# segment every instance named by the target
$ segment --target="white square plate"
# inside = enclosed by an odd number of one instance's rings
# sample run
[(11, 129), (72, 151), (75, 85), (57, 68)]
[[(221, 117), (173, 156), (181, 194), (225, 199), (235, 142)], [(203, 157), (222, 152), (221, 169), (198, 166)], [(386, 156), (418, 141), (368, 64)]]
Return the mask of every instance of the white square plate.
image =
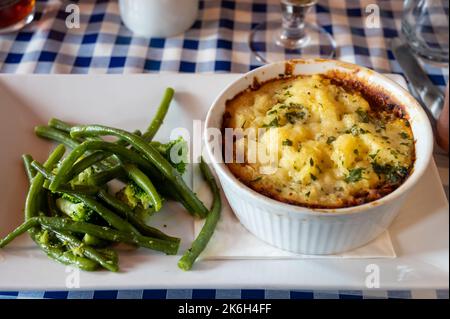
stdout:
[[(178, 256), (166, 256), (143, 249), (122, 252), (120, 258), (121, 273), (111, 273), (106, 271), (91, 273), (80, 272), (80, 289), (201, 288), (267, 288), (290, 289), (366, 289), (367, 266), (373, 264), (379, 269), (380, 289), (447, 289), (449, 280), (449, 229), (448, 206), (434, 161), (403, 208), (401, 213), (389, 230), (398, 256), (394, 259), (362, 259), (342, 260), (320, 259), (294, 260), (242, 260), (200, 261), (191, 272), (183, 272), (177, 268)], [(47, 155), (52, 144), (33, 136), (33, 126), (47, 122), (50, 117), (58, 117), (72, 122), (105, 124), (132, 130), (139, 128), (144, 129), (154, 114), (165, 86), (173, 86), (178, 94), (157, 139), (167, 141), (173, 128), (182, 127), (192, 132), (192, 119), (203, 119), (212, 101), (225, 86), (239, 75), (229, 74), (200, 75), (178, 74), (114, 76), (110, 75), (71, 76), (59, 75), (46, 76), (36, 75), (0, 75), (0, 236), (4, 236), (23, 221), (23, 203), (28, 186), (20, 158), (22, 153), (29, 153), (42, 162)], [(65, 284), (69, 274), (64, 266), (49, 260), (26, 236), (22, 237), (0, 252), (0, 290), (64, 290), (70, 288)], [(181, 237), (183, 241), (181, 252), (189, 246), (193, 236), (193, 220), (176, 203), (169, 203), (152, 222), (156, 225), (167, 225), (166, 232)]]

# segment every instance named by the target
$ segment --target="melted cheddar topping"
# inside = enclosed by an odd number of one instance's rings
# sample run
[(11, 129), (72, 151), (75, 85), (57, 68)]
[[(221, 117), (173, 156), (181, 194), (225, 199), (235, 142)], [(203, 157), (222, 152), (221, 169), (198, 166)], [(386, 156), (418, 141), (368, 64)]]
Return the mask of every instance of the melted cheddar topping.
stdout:
[[(401, 184), (409, 175), (414, 159), (414, 142), (412, 132), (407, 120), (384, 107), (370, 105), (360, 92), (348, 90), (341, 86), (333, 84), (328, 78), (319, 75), (274, 80), (265, 84), (256, 90), (247, 90), (228, 102), (224, 118), (223, 128), (243, 129), (244, 134), (234, 142), (234, 149), (245, 149), (243, 163), (227, 163), (232, 173), (248, 186), (261, 193), (284, 202), (311, 207), (333, 208), (353, 206), (374, 200), (391, 192)], [(262, 160), (262, 156), (258, 156), (261, 151), (272, 156), (272, 161)], [(265, 129), (259, 134), (248, 134), (247, 129), (260, 129)], [(249, 145), (257, 145), (257, 154), (252, 154), (254, 149)]]

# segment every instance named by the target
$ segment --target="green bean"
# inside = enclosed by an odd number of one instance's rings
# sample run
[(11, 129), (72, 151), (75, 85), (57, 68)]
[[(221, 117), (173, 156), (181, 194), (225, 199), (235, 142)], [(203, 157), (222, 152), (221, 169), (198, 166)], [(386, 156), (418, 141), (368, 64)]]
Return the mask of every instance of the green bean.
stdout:
[(64, 242), (68, 243), (71, 247), (77, 249), (86, 257), (100, 264), (104, 268), (113, 272), (117, 272), (119, 270), (118, 265), (106, 259), (103, 255), (98, 252), (93, 248), (87, 245), (84, 245), (82, 241), (71, 235), (63, 231), (57, 230), (51, 230), (56, 234), (57, 238)]
[[(54, 192), (57, 193), (62, 193), (75, 192), (81, 194), (92, 196), (94, 196), (99, 192), (100, 188), (100, 187), (93, 185), (76, 185), (64, 184), (66, 185), (62, 185)], [(44, 182), (44, 188), (48, 189), (48, 184), (47, 186)]]
[(106, 258), (116, 264), (118, 264), (119, 258), (117, 251), (113, 250), (115, 249), (105, 248), (97, 248), (97, 251), (103, 255)]
[(114, 179), (125, 179), (127, 175), (122, 166), (118, 165), (114, 167), (94, 174), (90, 177), (90, 182), (94, 185), (103, 185)]
[(34, 227), (39, 226), (39, 222), (37, 218), (35, 217), (31, 217), (13, 231), (7, 235), (7, 236), (0, 240), (0, 248), (3, 248), (16, 238), (29, 230), (33, 229)]
[[(100, 151), (96, 151), (91, 154), (80, 160), (75, 163), (72, 169), (72, 175), (75, 176), (79, 174), (89, 167), (96, 164), (101, 161), (107, 159), (109, 160), (111, 165), (111, 160), (108, 158), (115, 155), (109, 152)], [(120, 146), (126, 147), (128, 144), (127, 142), (121, 139), (120, 139), (114, 143)], [(140, 136), (141, 132), (137, 130), (133, 133)]]
[(36, 171), (35, 170), (31, 165), (31, 164), (33, 161), (33, 160), (32, 156), (28, 154), (24, 154), (23, 156), (22, 154), (22, 158), (24, 166), (29, 182), (31, 182), (35, 175), (36, 175)]
[(53, 247), (39, 243), (38, 242), (38, 246), (46, 253), (46, 255), (50, 258), (56, 261), (65, 265), (70, 265), (75, 266), (82, 270), (87, 271), (94, 271), (98, 268), (99, 264), (92, 260), (88, 259), (84, 257), (75, 256), (72, 252), (66, 251), (60, 248)]
[(32, 167), (41, 174), (46, 178), (44, 179), (52, 180), (54, 177), (54, 175), (41, 164), (39, 162), (35, 161), (34, 160), (31, 164)]
[(134, 233), (138, 234), (139, 232), (132, 225), (98, 202), (93, 198), (83, 194), (75, 192), (69, 191), (64, 192), (69, 195), (73, 196), (82, 202), (91, 209), (98, 213), (105, 221), (113, 227), (121, 231), (127, 232)]
[(67, 147), (72, 149), (78, 146), (79, 144), (76, 140), (70, 137), (69, 134), (54, 128), (46, 126), (36, 126), (35, 128), (35, 132), (37, 136), (48, 139), (56, 141), (67, 146)]
[[(70, 129), (74, 126), (62, 120), (55, 118), (51, 118), (48, 122), (48, 126), (64, 132), (66, 133), (70, 133)], [(118, 140), (116, 143), (123, 146), (127, 146), (127, 142), (122, 140)], [(139, 130), (134, 130), (133, 134), (141, 136), (142, 132)]]
[(173, 255), (177, 253), (179, 244), (171, 241), (144, 236), (138, 234), (121, 232), (108, 227), (98, 226), (93, 224), (82, 222), (76, 222), (66, 219), (55, 217), (38, 217), (42, 225), (51, 229), (62, 230), (79, 233), (87, 233), (96, 237), (115, 242), (122, 242), (130, 244), (133, 244), (154, 250), (163, 252), (170, 255)]
[[(63, 264), (76, 266), (82, 270), (91, 271), (95, 270), (98, 266), (97, 263), (85, 258), (76, 256), (70, 252), (66, 252), (62, 249), (53, 247), (45, 244), (36, 239), (38, 224), (30, 223), (36, 225), (28, 229), (30, 235), (33, 240), (46, 254), (50, 258)], [(38, 214), (40, 206), (40, 201), (42, 197), (43, 185), (45, 179), (43, 175), (38, 172), (31, 182), (25, 203), (25, 223), (29, 223), (32, 218)], [(63, 145), (59, 145), (52, 152), (47, 160), (44, 164), (44, 168), (51, 170), (62, 157), (65, 152), (65, 148)], [(4, 241), (0, 241), (0, 248), (4, 246), (8, 243), (8, 240)]]
[(167, 235), (161, 231), (146, 224), (134, 214), (130, 207), (110, 194), (106, 190), (102, 190), (98, 193), (98, 197), (111, 207), (125, 219), (127, 219), (142, 235), (176, 242), (180, 242), (180, 238), (172, 237)]
[(197, 237), (192, 244), (191, 248), (186, 251), (178, 263), (179, 268), (189, 271), (197, 258), (207, 245), (213, 234), (220, 217), (221, 207), (221, 198), (220, 191), (208, 166), (201, 158), (200, 168), (203, 176), (208, 183), (212, 191), (214, 199), (213, 200), (213, 204), (210, 212), (206, 218), (205, 223)]
[(170, 255), (176, 254), (178, 250), (179, 244), (171, 241), (144, 236), (138, 234), (122, 232), (108, 227), (82, 222), (76, 222), (66, 218), (56, 217), (34, 217), (26, 221), (12, 232), (4, 238), (0, 240), (0, 248), (4, 247), (14, 239), (32, 228), (40, 225), (51, 230), (57, 230), (85, 234), (89, 234), (99, 238), (115, 242), (123, 242), (129, 244), (133, 244), (150, 249), (163, 252)]
[[(68, 192), (73, 192), (82, 193), (88, 195), (95, 195), (99, 192), (99, 187), (94, 185), (76, 185), (66, 184), (58, 187), (57, 192), (63, 193)], [(43, 185), (44, 188), (49, 189), (49, 183), (46, 181), (52, 181), (55, 176), (41, 164), (34, 160), (31, 165), (32, 167), (46, 178), (46, 180)]]
[(168, 254), (176, 254), (178, 248), (178, 244), (173, 242), (144, 236), (135, 234), (121, 232), (113, 229), (84, 222), (78, 222), (72, 221), (66, 218), (54, 217), (44, 217), (34, 217), (28, 220), (18, 227), (4, 238), (0, 240), (0, 248), (4, 247), (17, 237), (29, 230), (40, 225), (53, 231), (65, 231), (92, 235), (99, 238), (116, 242), (124, 242), (130, 244), (134, 244), (151, 249), (164, 252)]
[[(33, 179), (25, 201), (25, 221), (37, 215), (39, 211), (39, 201), (38, 199), (43, 189), (43, 185), (45, 178), (42, 174), (38, 173)], [(44, 168), (51, 170), (55, 166), (65, 153), (65, 147), (62, 145), (58, 145), (54, 150), (44, 164)]]
[(77, 126), (72, 128), (71, 133), (71, 137), (94, 136), (111, 135), (116, 136), (125, 140), (144, 155), (162, 174), (166, 178), (170, 181), (186, 203), (195, 210), (195, 215), (202, 218), (206, 217), (208, 210), (192, 191), (185, 183), (180, 173), (155, 149), (140, 137), (126, 131), (118, 129), (97, 125), (89, 125), (87, 126)]
[(83, 237), (83, 243), (90, 246), (99, 247), (104, 247), (110, 243), (108, 242), (91, 235), (87, 234), (86, 233)]
[(79, 175), (81, 173), (86, 169), (103, 160), (106, 159), (112, 155), (111, 153), (100, 151), (95, 151), (78, 161), (73, 165), (72, 171), (72, 175), (75, 176)]
[(85, 141), (77, 147), (73, 149), (71, 153), (63, 160), (55, 177), (55, 178), (50, 185), (50, 190), (55, 190), (61, 184), (69, 181), (74, 177), (73, 170), (73, 166), (78, 159), (88, 150), (99, 150), (108, 151), (117, 155), (138, 165), (143, 165), (147, 170), (156, 171), (148, 161), (138, 154), (120, 145), (103, 141)]
[(68, 123), (56, 118), (51, 118), (48, 122), (48, 126), (50, 126), (51, 127), (67, 133), (70, 133), (70, 130), (72, 127), (73, 126)]
[(139, 168), (132, 164), (124, 164), (123, 167), (127, 173), (129, 178), (133, 181), (143, 190), (144, 190), (149, 197), (153, 208), (155, 211), (159, 211), (162, 206), (162, 200), (153, 184), (150, 180)]
[(147, 130), (142, 137), (146, 142), (150, 142), (156, 134), (162, 124), (167, 113), (172, 99), (175, 91), (171, 88), (167, 88), (164, 93), (164, 95), (156, 114)]

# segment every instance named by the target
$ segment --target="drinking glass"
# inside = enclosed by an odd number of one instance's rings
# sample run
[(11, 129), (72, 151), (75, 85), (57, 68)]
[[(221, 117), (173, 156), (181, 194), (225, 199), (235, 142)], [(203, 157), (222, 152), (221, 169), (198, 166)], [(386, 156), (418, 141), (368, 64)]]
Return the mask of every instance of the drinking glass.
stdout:
[(35, 0), (0, 0), (0, 34), (15, 31), (20, 29), (31, 22), (34, 18)]
[(250, 48), (260, 62), (264, 63), (268, 63), (291, 58), (306, 58), (317, 57), (330, 58), (335, 55), (336, 45), (334, 40), (330, 34), (324, 29), (315, 24), (306, 21), (306, 17), (318, 0), (280, 0), (282, 16), (281, 21), (267, 22), (257, 25), (252, 31), (249, 37), (249, 42)]
[(432, 61), (447, 63), (449, 62), (449, 0), (405, 0), (402, 23), (402, 32), (412, 50), (419, 56)]

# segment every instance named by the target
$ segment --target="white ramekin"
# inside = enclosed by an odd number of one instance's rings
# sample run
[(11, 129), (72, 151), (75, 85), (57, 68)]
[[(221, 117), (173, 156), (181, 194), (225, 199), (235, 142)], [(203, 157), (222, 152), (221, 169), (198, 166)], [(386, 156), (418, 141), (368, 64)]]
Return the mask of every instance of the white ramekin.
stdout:
[[(206, 118), (204, 139), (208, 156), (219, 178), (226, 196), (235, 214), (246, 229), (262, 240), (276, 247), (296, 253), (313, 254), (333, 254), (353, 249), (368, 243), (386, 230), (398, 213), (411, 188), (416, 184), (426, 169), (431, 159), (433, 144), (433, 135), (430, 123), (424, 111), (414, 98), (403, 88), (391, 80), (371, 70), (355, 65), (333, 60), (313, 59), (315, 60), (294, 60), (266, 65), (247, 73), (224, 89), (213, 103)], [(223, 162), (222, 155), (214, 151), (214, 142), (210, 140), (208, 128), (221, 128), (226, 101), (251, 86), (255, 80), (262, 82), (275, 78), (289, 70), (293, 75), (326, 73), (330, 71), (344, 72), (374, 88), (382, 91), (393, 100), (404, 106), (409, 118), (415, 139), (416, 159), (412, 173), (404, 183), (392, 193), (375, 201), (354, 207), (334, 209), (312, 209), (283, 203), (260, 194), (243, 184), (234, 176)]]

